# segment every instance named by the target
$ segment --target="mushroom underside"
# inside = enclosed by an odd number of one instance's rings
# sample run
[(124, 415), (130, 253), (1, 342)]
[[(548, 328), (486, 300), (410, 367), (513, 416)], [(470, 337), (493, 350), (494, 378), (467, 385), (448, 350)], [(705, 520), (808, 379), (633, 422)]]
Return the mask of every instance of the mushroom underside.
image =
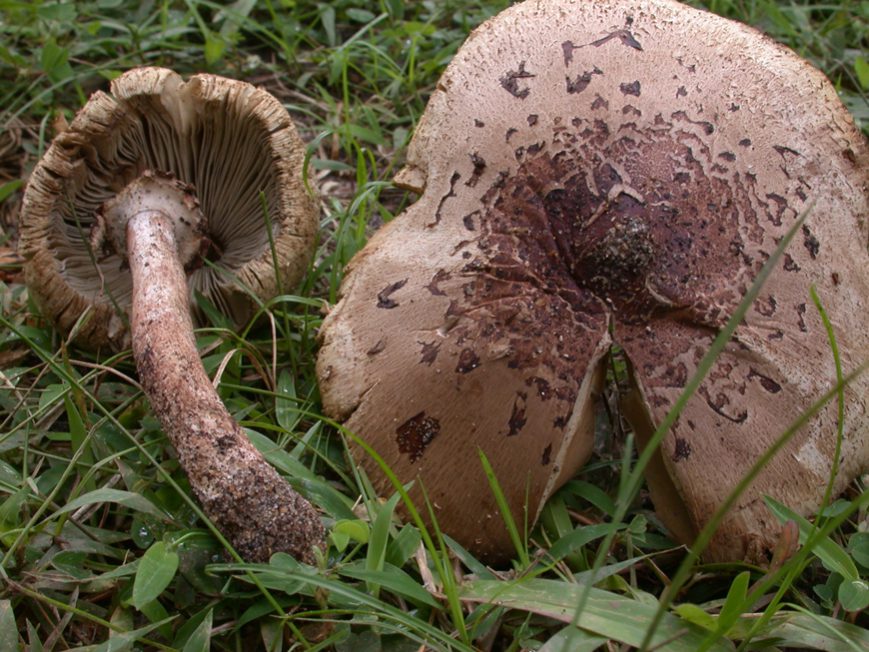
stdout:
[[(206, 218), (203, 257), (187, 272), (191, 296), (199, 295), (237, 323), (246, 323), (257, 306), (252, 297), (268, 298), (276, 293), (275, 285), (289, 286), (304, 270), (315, 231), (309, 218), (315, 209), (300, 180), (304, 149), (284, 108), (266, 93), (245, 84), (206, 75), (197, 76), (186, 82), (172, 72), (139, 68), (116, 80), (111, 94), (95, 93), (65, 133), (60, 134), (29, 182), (27, 226), (22, 231), (21, 251), (32, 261), (26, 268), (29, 286), (47, 314), (65, 331), (71, 330), (87, 306), (96, 313), (88, 324), (78, 326), (78, 342), (94, 348), (108, 344), (115, 348), (130, 344), (125, 314), (129, 308), (133, 285), (122, 253), (100, 246), (96, 214), (116, 193), (147, 172), (171, 172), (175, 178), (193, 187)], [(195, 314), (201, 318), (196, 302), (192, 303)]]
[[(146, 68), (128, 72), (113, 83), (111, 96), (97, 92), (65, 132), (54, 141), (35, 171), (23, 203), (21, 249), (27, 259), (27, 277), (32, 292), (59, 326), (90, 346), (121, 347), (130, 340), (141, 383), (208, 517), (246, 560), (266, 562), (273, 552), (285, 552), (312, 563), (325, 535), (318, 514), (263, 458), (224, 407), (199, 358), (191, 318), (192, 293), (198, 290), (217, 307), (238, 318), (297, 278), (306, 265), (317, 221), (313, 201), (302, 188), (303, 149), (287, 113), (277, 100), (247, 84), (210, 76), (197, 76), (186, 82), (169, 70)], [(216, 248), (217, 266), (201, 260)]]

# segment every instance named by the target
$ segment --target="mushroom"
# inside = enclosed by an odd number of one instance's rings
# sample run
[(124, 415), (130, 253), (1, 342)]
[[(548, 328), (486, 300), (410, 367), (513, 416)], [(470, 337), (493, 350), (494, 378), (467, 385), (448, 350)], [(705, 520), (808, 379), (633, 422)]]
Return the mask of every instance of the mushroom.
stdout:
[[(866, 143), (828, 81), (806, 62), (749, 27), (667, 0), (546, 0), (516, 4), (473, 32), (442, 76), (415, 133), (397, 183), (422, 194), (418, 201), (373, 237), (349, 265), (339, 301), (323, 324), (318, 370), (324, 409), (375, 449), (403, 482), (416, 480), (411, 498), (431, 501), (439, 526), (471, 551), (495, 561), (510, 555), (511, 542), (477, 453), (487, 454), (516, 522), (532, 524), (547, 498), (579, 469), (593, 448), (593, 401), (611, 345), (618, 342), (627, 357), (636, 389), (634, 426), (641, 438), (665, 416), (777, 244), (805, 211), (809, 218), (659, 449), (657, 472), (648, 477), (659, 514), (677, 538), (689, 543), (751, 466), (793, 420), (836, 383), (835, 364), (821, 318), (809, 300), (814, 285), (834, 326), (846, 374), (865, 362), (869, 348), (869, 277)], [(836, 444), (836, 405), (826, 405), (774, 458), (725, 518), (706, 555), (707, 559), (762, 559), (780, 529), (761, 498), (767, 494), (805, 514), (820, 507)], [(834, 488), (839, 492), (869, 463), (869, 379), (864, 373), (845, 388), (844, 445)], [(380, 491), (392, 491), (376, 464), (352, 445)]]
[(191, 318), (191, 294), (195, 290), (240, 324), (252, 316), (256, 307), (299, 279), (309, 260), (317, 223), (316, 205), (303, 186), (304, 147), (285, 108), (271, 95), (246, 83), (208, 75), (195, 75), (185, 82), (174, 72), (156, 67), (132, 70), (113, 81), (110, 94), (95, 93), (66, 130), (58, 135), (34, 171), (22, 202), (20, 249), (26, 260), (26, 277), (31, 293), (48, 316), (85, 346), (119, 349), (131, 342), (141, 383), (206, 514), (246, 560), (267, 560), (272, 552), (285, 551), (309, 562), (324, 536), (318, 514), (259, 454), (224, 407), (198, 357)]

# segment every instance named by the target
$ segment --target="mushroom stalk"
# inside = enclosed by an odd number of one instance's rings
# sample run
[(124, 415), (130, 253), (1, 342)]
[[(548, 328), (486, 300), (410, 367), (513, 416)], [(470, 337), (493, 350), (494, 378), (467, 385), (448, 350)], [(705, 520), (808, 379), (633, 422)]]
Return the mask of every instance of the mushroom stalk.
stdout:
[(131, 324), (133, 352), (142, 385), (189, 478), (192, 489), (208, 516), (244, 558), (253, 561), (266, 561), (273, 552), (283, 551), (308, 562), (313, 562), (313, 548), (323, 541), (323, 529), (319, 517), (310, 504), (290, 487), (257, 451), (225, 408), (202, 365), (196, 348), (190, 312), (186, 276), (178, 252), (185, 247), (176, 238), (177, 222), (161, 211), (145, 210), (135, 214), (126, 222), (126, 249), (133, 281), (132, 320)]

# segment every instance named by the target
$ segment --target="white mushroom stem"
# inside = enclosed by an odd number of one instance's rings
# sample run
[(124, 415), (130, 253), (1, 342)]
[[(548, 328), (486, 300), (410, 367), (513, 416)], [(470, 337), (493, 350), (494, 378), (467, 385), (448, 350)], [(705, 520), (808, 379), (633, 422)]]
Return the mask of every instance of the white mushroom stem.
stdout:
[(188, 288), (179, 250), (190, 249), (190, 243), (178, 243), (177, 232), (190, 232), (190, 228), (179, 229), (179, 224), (191, 226), (183, 213), (197, 212), (195, 202), (176, 207), (176, 215), (171, 217), (161, 210), (136, 210), (129, 198), (142, 196), (125, 190), (107, 211), (126, 213), (126, 250), (133, 281), (132, 316), (131, 326), (133, 353), (143, 387), (190, 480), (191, 488), (208, 516), (242, 556), (249, 561), (266, 561), (273, 552), (283, 551), (305, 561), (313, 562), (313, 548), (323, 543), (323, 528), (317, 513), (261, 456), (223, 405), (203, 367), (196, 348), (189, 308)]

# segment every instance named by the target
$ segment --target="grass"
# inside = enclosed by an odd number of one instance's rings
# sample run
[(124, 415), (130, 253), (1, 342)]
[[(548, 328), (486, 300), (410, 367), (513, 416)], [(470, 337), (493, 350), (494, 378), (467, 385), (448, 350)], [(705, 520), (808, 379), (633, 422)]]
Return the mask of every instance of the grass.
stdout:
[[(858, 484), (830, 505), (814, 526), (773, 505), (783, 519), (792, 519), (780, 558), (769, 571), (742, 565), (703, 565), (671, 545), (645, 499), (625, 481), (634, 467), (631, 439), (601, 422), (608, 441), (584, 472), (550, 500), (541, 519), (550, 556), (527, 544), (521, 522), (512, 527), (519, 552), (511, 570), (490, 570), (438, 533), (395, 521), (398, 495), (379, 501), (350, 462), (335, 424), (321, 417), (313, 363), (322, 305), (334, 302), (344, 267), (374, 229), (414, 200), (389, 183), (441, 71), (472, 28), (508, 3), (447, 0), (313, 3), (306, 0), (168, 3), (119, 0), (54, 3), (0, 1), (0, 331), (0, 649), (193, 650), (622, 650), (645, 645), (660, 650), (860, 650), (869, 645), (864, 598), (869, 561), (868, 495)], [(321, 248), (303, 284), (264, 307), (272, 327), (238, 333), (218, 318), (198, 335), (208, 373), (219, 373), (221, 395), (257, 445), (327, 515), (331, 548), (315, 569), (278, 554), (269, 565), (232, 564), (207, 526), (136, 383), (131, 356), (97, 357), (69, 346), (30, 309), (12, 248), (21, 183), (60, 123), (71, 118), (90, 93), (130, 66), (166, 65), (184, 73), (203, 69), (264, 85), (287, 105), (310, 147), (312, 178), (322, 197)], [(869, 2), (828, 3), (712, 0), (698, 5), (754, 25), (795, 49), (827, 73), (864, 129), (869, 125), (869, 66), (865, 59), (869, 22)]]

